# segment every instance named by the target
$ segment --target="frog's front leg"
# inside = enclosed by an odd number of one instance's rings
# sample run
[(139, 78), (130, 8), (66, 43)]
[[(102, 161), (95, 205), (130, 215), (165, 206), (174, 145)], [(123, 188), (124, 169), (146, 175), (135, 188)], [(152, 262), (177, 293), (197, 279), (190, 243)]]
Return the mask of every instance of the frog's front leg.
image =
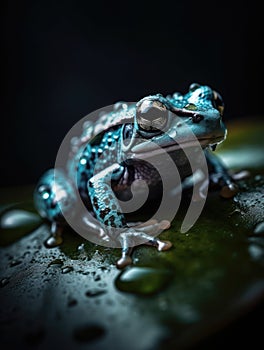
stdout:
[(205, 153), (206, 158), (208, 163), (210, 174), (210, 181), (212, 185), (217, 185), (221, 187), (220, 194), (223, 198), (232, 198), (238, 191), (238, 186), (236, 185), (228, 171), (220, 159), (220, 158), (215, 155), (208, 150), (206, 150)]
[(72, 212), (74, 208), (76, 200), (76, 195), (73, 186), (65, 174), (61, 170), (50, 169), (40, 179), (36, 187), (34, 194), (34, 201), (36, 208), (42, 217), (50, 221), (51, 223), (51, 235), (45, 242), (46, 247), (50, 248), (58, 246), (62, 243), (62, 232), (66, 222), (63, 213)]
[(119, 203), (111, 187), (111, 180), (116, 180), (120, 178), (124, 172), (124, 168), (121, 164), (116, 163), (93, 176), (88, 182), (88, 191), (95, 214), (97, 218), (104, 226), (104, 228), (107, 232), (109, 237), (120, 242), (122, 249), (122, 256), (117, 262), (117, 267), (122, 268), (132, 263), (132, 260), (130, 256), (132, 251), (133, 240), (141, 241), (146, 244), (150, 244), (157, 247), (159, 251), (168, 249), (171, 247), (171, 243), (167, 241), (165, 242), (158, 240), (148, 233), (151, 231), (155, 234), (158, 230), (167, 228), (168, 224), (166, 221), (166, 227), (164, 222), (158, 223), (156, 222), (152, 225), (131, 228), (128, 225)]

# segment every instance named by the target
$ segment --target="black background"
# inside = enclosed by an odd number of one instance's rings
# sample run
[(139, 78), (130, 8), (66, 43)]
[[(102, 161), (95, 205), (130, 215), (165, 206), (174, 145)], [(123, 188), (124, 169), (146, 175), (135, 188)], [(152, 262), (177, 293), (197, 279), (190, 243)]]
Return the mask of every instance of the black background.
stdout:
[[(263, 114), (263, 56), (262, 52), (263, 32), (261, 2), (253, 0), (245, 3), (234, 1), (161, 1), (157, 2), (93, 1), (52, 1), (48, 0), (22, 1), (8, 1), (2, 9), (4, 16), (3, 21), (2, 62), (4, 99), (1, 110), (1, 139), (0, 186), (35, 183), (44, 170), (53, 166), (58, 148), (67, 131), (81, 118), (94, 110), (118, 101), (136, 101), (146, 95), (159, 92), (165, 95), (176, 91), (185, 92), (192, 81), (208, 85), (219, 91), (225, 100), (226, 107), (225, 118), (227, 122), (233, 119), (260, 118)], [(262, 338), (263, 305), (261, 311), (256, 310), (223, 333), (217, 335), (201, 345), (216, 348), (229, 345), (233, 341), (238, 345), (253, 345)]]
[(34, 184), (45, 169), (53, 166), (58, 148), (67, 131), (80, 119), (92, 111), (120, 100), (127, 101), (136, 101), (146, 95), (159, 92), (165, 95), (177, 91), (186, 92), (190, 83), (197, 82), (211, 86), (222, 94), (226, 107), (225, 117), (227, 121), (236, 118), (251, 118), (262, 114), (262, 104), (263, 56), (262, 52), (263, 36), (260, 3), (253, 0), (249, 2), (191, 1), (128, 2), (124, 1), (66, 1), (35, 0), (31, 1), (9, 1), (4, 9), (2, 56), (5, 60), (2, 65), (4, 76), (3, 84), (5, 97), (2, 107), (1, 126), (2, 135), (0, 185)]

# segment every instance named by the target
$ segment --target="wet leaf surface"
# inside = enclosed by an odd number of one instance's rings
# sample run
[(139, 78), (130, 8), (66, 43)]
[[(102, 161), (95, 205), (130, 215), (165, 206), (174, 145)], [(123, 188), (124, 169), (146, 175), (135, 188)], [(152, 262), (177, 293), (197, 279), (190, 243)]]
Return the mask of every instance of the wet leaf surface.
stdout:
[[(161, 238), (172, 240), (173, 246), (168, 252), (159, 252), (148, 246), (137, 247), (133, 254), (134, 265), (121, 272), (114, 265), (121, 251), (95, 245), (87, 241), (69, 229), (65, 232), (63, 245), (48, 250), (43, 243), (49, 235), (49, 226), (37, 217), (31, 202), (33, 186), (19, 189), (2, 189), (0, 250), (1, 340), (6, 346), (23, 348), (106, 349), (112, 348), (119, 349), (177, 349), (194, 347), (213, 333), (241, 315), (263, 299), (264, 289), (264, 236), (263, 232), (264, 210), (264, 160), (260, 159), (253, 164), (242, 158), (238, 165), (236, 149), (242, 145), (250, 150), (252, 159), (263, 147), (263, 126), (239, 127), (235, 125), (230, 129), (228, 141), (220, 147), (219, 153), (232, 169), (245, 168), (251, 171), (250, 178), (239, 181), (240, 191), (233, 200), (220, 198), (217, 192), (210, 193), (204, 210), (198, 221), (188, 233), (184, 234), (179, 231), (184, 213), (184, 205), (174, 220), (170, 229), (162, 233)], [(3, 218), (9, 222), (9, 226), (3, 223)], [(235, 159), (232, 164), (232, 151)]]

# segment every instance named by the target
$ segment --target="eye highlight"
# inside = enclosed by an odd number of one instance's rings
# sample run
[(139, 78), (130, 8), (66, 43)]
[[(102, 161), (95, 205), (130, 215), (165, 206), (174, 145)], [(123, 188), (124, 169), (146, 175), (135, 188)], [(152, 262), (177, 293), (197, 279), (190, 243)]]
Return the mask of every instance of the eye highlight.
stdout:
[(137, 108), (136, 115), (137, 122), (140, 128), (145, 131), (150, 132), (154, 132), (161, 131), (165, 126), (167, 122), (167, 110), (165, 106), (159, 101), (144, 100)]

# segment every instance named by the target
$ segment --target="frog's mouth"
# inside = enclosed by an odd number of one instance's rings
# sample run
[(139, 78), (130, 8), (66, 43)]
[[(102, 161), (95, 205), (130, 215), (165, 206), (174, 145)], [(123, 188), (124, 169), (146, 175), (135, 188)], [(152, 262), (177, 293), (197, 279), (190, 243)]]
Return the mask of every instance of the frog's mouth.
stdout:
[(217, 136), (209, 138), (194, 138), (190, 140), (186, 140), (181, 142), (178, 141), (173, 143), (165, 144), (167, 145), (158, 144), (155, 142), (149, 140), (135, 145), (131, 148), (132, 155), (131, 158), (145, 158), (155, 156), (164, 153), (164, 152), (169, 153), (181, 150), (192, 148), (200, 148), (204, 149), (208, 147), (209, 148), (214, 151), (219, 143), (220, 143), (226, 138), (222, 136)]

